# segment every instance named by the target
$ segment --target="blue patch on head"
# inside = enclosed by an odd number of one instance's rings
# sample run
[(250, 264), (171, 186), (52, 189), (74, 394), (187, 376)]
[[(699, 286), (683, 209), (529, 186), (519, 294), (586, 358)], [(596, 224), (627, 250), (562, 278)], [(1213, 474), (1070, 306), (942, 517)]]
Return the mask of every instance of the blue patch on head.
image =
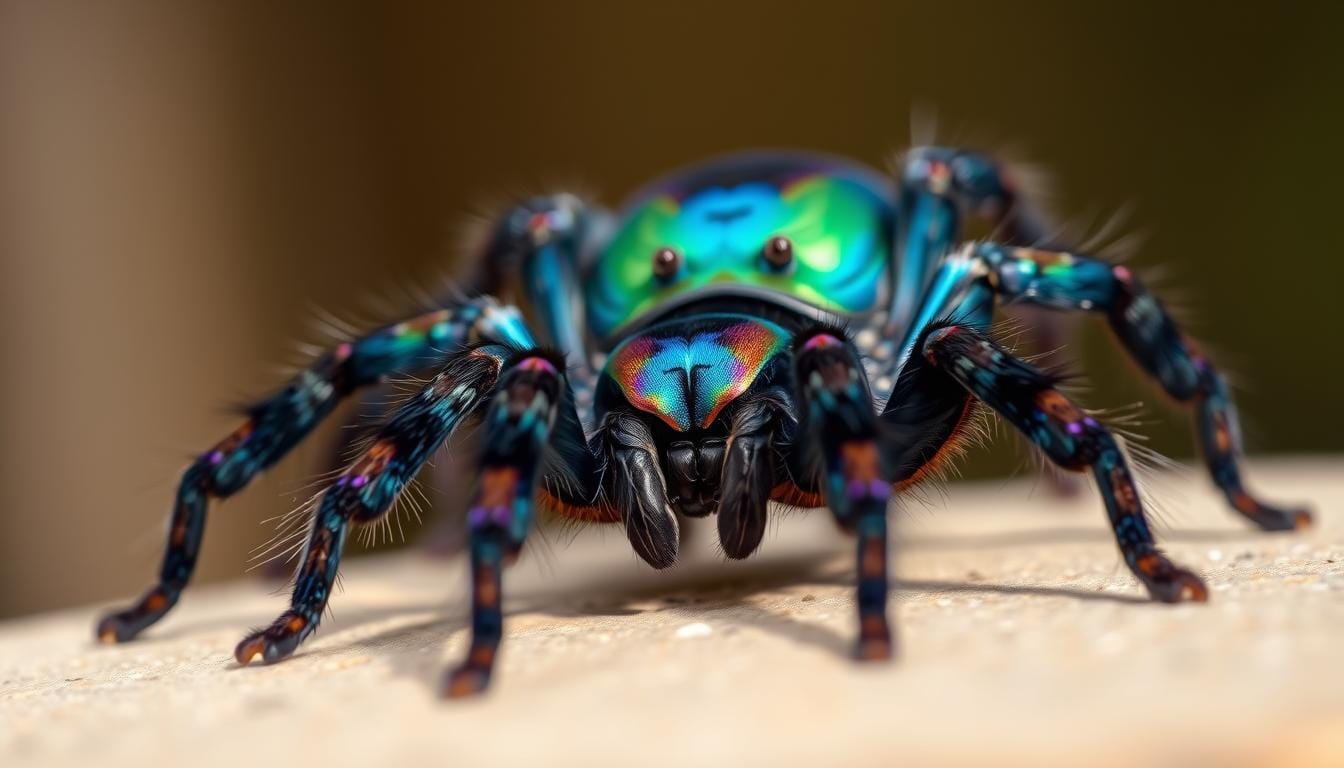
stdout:
[(767, 183), (753, 182), (730, 188), (711, 188), (696, 194), (683, 201), (681, 215), (689, 225), (685, 230), (690, 237), (683, 247), (688, 257), (695, 262), (711, 263), (716, 259), (756, 250), (761, 246), (761, 232), (772, 222), (780, 220), (782, 204), (778, 189)]

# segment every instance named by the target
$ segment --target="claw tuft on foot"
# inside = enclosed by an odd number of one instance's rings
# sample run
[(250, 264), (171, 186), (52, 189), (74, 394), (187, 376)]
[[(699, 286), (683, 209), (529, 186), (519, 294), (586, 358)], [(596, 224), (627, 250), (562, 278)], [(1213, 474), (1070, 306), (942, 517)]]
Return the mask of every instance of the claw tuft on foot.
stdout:
[(1148, 585), (1152, 597), (1159, 601), (1172, 604), (1186, 602), (1207, 602), (1209, 597), (1208, 588), (1200, 577), (1189, 571), (1173, 566), (1167, 573), (1153, 579)]
[(99, 642), (106, 645), (114, 645), (120, 642), (116, 628), (109, 619), (104, 619), (98, 627), (96, 635)]
[(486, 689), (489, 682), (489, 671), (473, 665), (465, 664), (453, 670), (446, 678), (441, 693), (444, 698), (453, 699), (460, 699), (482, 694)]
[(887, 639), (865, 639), (860, 641), (856, 650), (856, 657), (858, 661), (873, 662), (890, 661), (893, 655), (892, 643)]
[(107, 645), (113, 645), (129, 641), (134, 637), (134, 633), (129, 630), (119, 613), (113, 613), (102, 618), (97, 625), (95, 634), (98, 642)]
[(1312, 513), (1306, 509), (1297, 509), (1292, 512), (1292, 516), (1295, 530), (1302, 531), (1311, 527), (1314, 521)]
[(245, 667), (260, 656), (264, 661), (266, 644), (265, 638), (258, 633), (243, 640), (236, 648), (234, 656), (237, 662)]

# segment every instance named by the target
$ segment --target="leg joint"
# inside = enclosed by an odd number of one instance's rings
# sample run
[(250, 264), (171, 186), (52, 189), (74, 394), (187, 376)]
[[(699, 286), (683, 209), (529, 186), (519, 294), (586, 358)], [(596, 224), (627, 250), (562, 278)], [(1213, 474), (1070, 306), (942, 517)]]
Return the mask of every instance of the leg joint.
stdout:
[(1027, 432), (1053, 462), (1064, 468), (1078, 471), (1094, 465), (1105, 453), (1119, 451), (1114, 438), (1106, 427), (1053, 387), (1039, 390), (1034, 400), (1033, 407), (1023, 424)]

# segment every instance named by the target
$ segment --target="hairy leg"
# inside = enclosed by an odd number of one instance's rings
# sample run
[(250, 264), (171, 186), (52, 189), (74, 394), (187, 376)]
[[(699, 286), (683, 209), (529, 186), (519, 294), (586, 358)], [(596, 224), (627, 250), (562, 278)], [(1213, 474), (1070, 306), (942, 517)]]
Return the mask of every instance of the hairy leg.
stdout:
[(473, 412), (493, 388), (509, 350), (497, 344), (464, 351), (453, 358), (417, 395), (402, 405), (376, 433), (369, 447), (342, 473), (320, 497), (291, 598), (291, 606), (267, 628), (250, 634), (236, 648), (235, 657), (243, 665), (258, 657), (269, 663), (286, 657), (318, 626), (335, 580), (343, 547), (351, 524), (375, 520), (385, 514), (406, 484), (414, 477), (433, 450), (443, 444), (462, 420)]
[(804, 450), (812, 451), (816, 471), (823, 477), (823, 496), (842, 529), (856, 534), (858, 573), (857, 598), (860, 632), (856, 655), (863, 660), (889, 659), (892, 654), (892, 638), (886, 615), (888, 588), (887, 514), (891, 493), (890, 479), (878, 445), (878, 421), (856, 351), (839, 332), (825, 329), (801, 335), (794, 354), (799, 403), (803, 421), (800, 438)]
[[(357, 447), (367, 436), (368, 428), (371, 423), (378, 423), (385, 419), (389, 401), (393, 397), (388, 386), (375, 385), (364, 389), (348, 412), (340, 415), (340, 427), (326, 448), (327, 453), (323, 463), (323, 477), (337, 475), (354, 457)], [(274, 551), (268, 551), (269, 558), (263, 562), (258, 570), (261, 575), (268, 580), (287, 581), (293, 574), (293, 563), (288, 556), (275, 556)]]
[(480, 298), (458, 307), (436, 311), (381, 329), (355, 341), (340, 344), (292, 379), (285, 388), (248, 409), (246, 422), (192, 463), (180, 480), (158, 581), (129, 608), (108, 614), (97, 624), (97, 637), (104, 642), (125, 642), (164, 616), (177, 601), (192, 576), (201, 546), (209, 499), (228, 497), (245, 487), (257, 474), (279, 461), (317, 425), (347, 394), (391, 375), (423, 369), (443, 360), (445, 351), (477, 339), (490, 339), (516, 346), (532, 343), (515, 310)]
[(975, 328), (954, 325), (936, 329), (927, 334), (921, 348), (922, 355), (1023, 432), (1049, 459), (1067, 470), (1091, 470), (1101, 492), (1114, 534), (1126, 564), (1155, 599), (1165, 602), (1206, 601), (1208, 589), (1197, 575), (1172, 563), (1156, 546), (1125, 456), (1108, 430), (1055, 388), (1056, 380), (1011, 355)]
[(569, 365), (567, 379), (584, 407), (590, 404), (591, 390), (596, 378), (587, 341), (587, 331), (581, 284), (581, 254), (608, 237), (613, 226), (611, 213), (572, 194), (562, 193), (532, 198), (521, 203), (502, 216), (487, 245), (480, 278), (484, 292), (507, 297), (511, 291), (520, 290), (539, 317), (538, 330), (543, 340), (565, 354)]
[[(991, 238), (1017, 246), (1053, 247), (1054, 234), (1045, 214), (1021, 192), (1011, 173), (991, 156), (971, 150), (943, 147), (915, 147), (905, 154), (899, 178), (900, 230), (898, 234), (900, 281), (894, 294), (889, 330), (911, 327), (922, 286), (936, 268), (941, 257), (962, 241), (960, 221), (964, 215), (976, 216), (991, 226)], [(1009, 311), (1025, 324), (1025, 341), (1035, 354), (1042, 356), (1047, 365), (1070, 336), (1066, 317), (1025, 308)], [(1059, 496), (1072, 496), (1078, 489), (1070, 474), (1050, 474), (1049, 487)]]
[(944, 147), (914, 147), (904, 156), (899, 174), (898, 259), (898, 283), (892, 299), (889, 333), (909, 326), (925, 284), (941, 258), (960, 242), (962, 218), (969, 214), (981, 218), (992, 226), (998, 239), (1015, 245), (1038, 246), (1046, 244), (1051, 237), (1046, 219), (1031, 201), (1024, 198), (1009, 175), (989, 156), (974, 151)]
[(1239, 466), (1240, 440), (1236, 412), (1225, 381), (1207, 357), (1181, 331), (1154, 294), (1148, 292), (1128, 268), (1079, 255), (983, 243), (972, 246), (979, 257), (991, 268), (991, 283), (1001, 296), (1055, 309), (1093, 311), (1104, 314), (1112, 330), (1133, 359), (1175, 399), (1195, 407), (1197, 435), (1206, 466), (1213, 481), (1236, 510), (1264, 530), (1290, 530), (1308, 525), (1312, 518), (1306, 509), (1281, 507), (1259, 500), (1246, 489)]
[(488, 685), (502, 636), (502, 568), (518, 556), (535, 514), (535, 487), (543, 461), (542, 456), (551, 437), (563, 386), (563, 359), (531, 351), (509, 363), (496, 394), (486, 411), (477, 488), (468, 513), (472, 582), (472, 637), (466, 660), (447, 674), (442, 693), (454, 698), (482, 692)]

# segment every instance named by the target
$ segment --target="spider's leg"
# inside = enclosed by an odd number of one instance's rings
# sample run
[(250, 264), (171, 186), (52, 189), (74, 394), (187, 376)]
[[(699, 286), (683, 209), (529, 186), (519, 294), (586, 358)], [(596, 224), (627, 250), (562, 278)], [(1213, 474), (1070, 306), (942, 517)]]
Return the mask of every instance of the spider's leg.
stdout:
[(786, 393), (767, 393), (741, 400), (730, 416), (730, 430), (722, 461), (717, 527), (722, 548), (729, 558), (744, 559), (756, 550), (764, 535), (767, 519), (767, 506), (774, 484), (774, 466), (772, 442), (779, 422), (790, 399)]
[[(388, 387), (375, 385), (364, 389), (349, 413), (341, 415), (340, 427), (326, 449), (323, 477), (336, 476), (354, 456), (355, 448), (367, 435), (367, 427), (374, 414), (379, 422), (387, 409), (386, 403), (393, 397)], [(287, 580), (292, 576), (294, 564), (289, 557), (276, 555), (269, 558), (260, 567), (259, 571), (264, 578), (283, 581)]]
[(488, 684), (502, 635), (502, 568), (518, 556), (533, 519), (535, 486), (554, 427), (563, 427), (557, 416), (566, 383), (562, 376), (563, 362), (559, 357), (532, 351), (514, 358), (502, 374), (498, 391), (485, 411), (485, 433), (482, 441), (478, 485), (468, 513), (472, 582), (472, 634), (467, 659), (445, 677), (443, 695), (456, 698), (482, 692)]
[(1240, 438), (1235, 409), (1225, 381), (1213, 365), (1182, 332), (1153, 293), (1148, 292), (1128, 268), (1071, 253), (1020, 248), (984, 243), (974, 246), (977, 255), (991, 268), (991, 283), (1001, 296), (1055, 309), (1080, 309), (1104, 313), (1116, 337), (1136, 362), (1176, 400), (1193, 405), (1197, 415), (1197, 435), (1206, 466), (1214, 482), (1235, 509), (1264, 530), (1290, 530), (1308, 525), (1312, 517), (1306, 509), (1278, 507), (1259, 500), (1246, 490), (1239, 466)]
[(897, 256), (896, 279), (891, 301), (888, 334), (909, 326), (924, 289), (942, 257), (961, 241), (961, 220), (966, 214), (976, 215), (994, 227), (996, 239), (1015, 245), (1042, 246), (1052, 239), (1046, 217), (1018, 191), (1010, 175), (989, 156), (973, 151), (943, 147), (914, 147), (904, 155), (899, 173), (897, 230), (895, 237)]
[(610, 213), (572, 194), (563, 193), (533, 198), (515, 207), (501, 218), (486, 248), (481, 280), (488, 293), (505, 296), (518, 287), (537, 313), (542, 340), (563, 352), (570, 364), (568, 379), (584, 408), (590, 404), (591, 387), (597, 378), (588, 343), (581, 274), (583, 269), (582, 258), (610, 235), (612, 225)]
[(104, 642), (125, 642), (164, 616), (175, 604), (192, 576), (201, 545), (209, 499), (223, 498), (238, 492), (258, 473), (276, 463), (299, 442), (347, 395), (388, 375), (424, 369), (445, 358), (444, 351), (478, 339), (495, 340), (516, 347), (527, 347), (533, 343), (515, 310), (483, 298), (452, 308), (436, 311), (379, 330), (356, 341), (341, 344), (292, 379), (286, 387), (248, 410), (248, 419), (230, 435), (203, 454), (182, 474), (158, 581), (130, 608), (108, 614), (97, 624), (97, 637)]
[(866, 660), (889, 659), (892, 654), (892, 641), (886, 615), (888, 585), (887, 512), (892, 487), (878, 443), (878, 423), (867, 382), (856, 351), (838, 331), (822, 329), (800, 335), (794, 352), (802, 424), (799, 448), (810, 452), (826, 503), (843, 529), (857, 534), (858, 587), (857, 596), (860, 630), (856, 657)]
[[(917, 327), (912, 321), (924, 290), (943, 257), (961, 241), (961, 218), (973, 215), (990, 225), (993, 239), (1014, 245), (1054, 248), (1056, 235), (1044, 213), (1017, 187), (1012, 172), (989, 155), (970, 150), (945, 147), (925, 146), (910, 149), (903, 157), (898, 180), (898, 208), (896, 240), (896, 280), (885, 335), (893, 339), (896, 330)], [(1069, 339), (1065, 318), (1024, 306), (1012, 314), (1025, 325), (1025, 343), (1048, 365)], [(1070, 474), (1051, 474), (1050, 487), (1061, 496), (1073, 495), (1078, 489)], [(884, 378), (890, 380), (893, 369), (888, 369)]]
[(656, 443), (648, 426), (634, 412), (614, 411), (607, 415), (596, 440), (606, 460), (608, 471), (605, 487), (609, 500), (624, 520), (627, 536), (636, 553), (654, 568), (663, 569), (675, 564), (679, 546), (679, 526), (668, 499), (667, 484), (660, 465)]
[(928, 332), (919, 350), (927, 362), (940, 369), (1018, 428), (1054, 462), (1063, 468), (1078, 471), (1090, 469), (1100, 489), (1117, 542), (1128, 567), (1142, 581), (1155, 599), (1165, 602), (1206, 601), (1208, 589), (1197, 575), (1172, 563), (1156, 546), (1144, 513), (1138, 491), (1123, 453), (1110, 432), (1055, 388), (1056, 380), (1018, 359), (971, 326), (948, 325)]
[(234, 655), (243, 665), (259, 656), (267, 663), (289, 656), (301, 640), (316, 629), (330, 594), (350, 524), (375, 520), (386, 512), (405, 485), (413, 478), (433, 450), (444, 443), (462, 420), (473, 412), (492, 389), (510, 350), (500, 345), (488, 345), (459, 353), (415, 396), (406, 402), (376, 431), (368, 448), (335, 479), (319, 500), (292, 594), (291, 605), (269, 628), (251, 634), (239, 644)]

